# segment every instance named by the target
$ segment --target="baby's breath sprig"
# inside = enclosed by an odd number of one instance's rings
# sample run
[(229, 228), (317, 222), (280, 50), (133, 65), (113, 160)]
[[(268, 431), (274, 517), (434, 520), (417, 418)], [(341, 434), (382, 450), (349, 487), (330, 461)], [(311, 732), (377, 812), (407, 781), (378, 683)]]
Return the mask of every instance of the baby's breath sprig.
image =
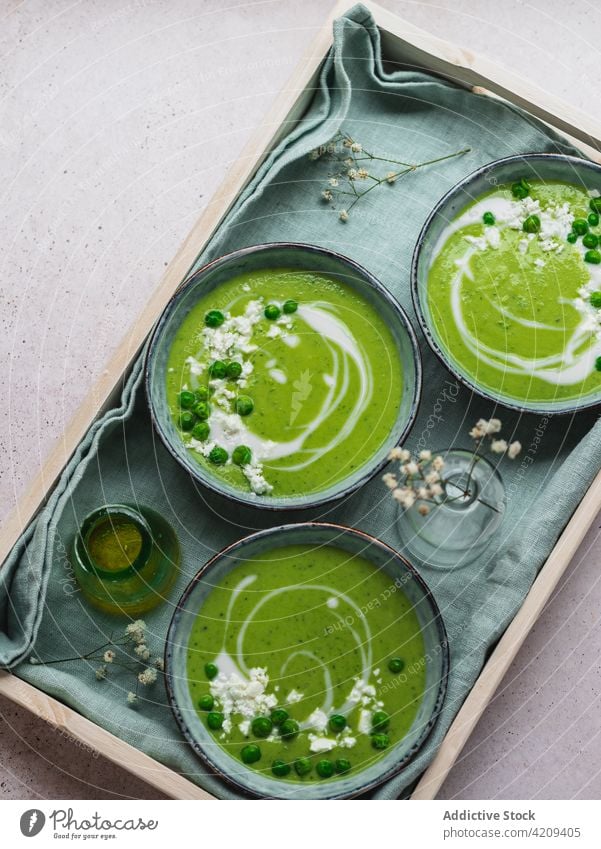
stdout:
[(164, 672), (164, 663), (162, 657), (153, 655), (148, 647), (146, 623), (142, 620), (136, 620), (126, 626), (122, 635), (103, 644), (87, 653), (58, 659), (42, 660), (32, 655), (28, 661), (33, 665), (41, 665), (45, 666), (82, 660), (99, 664), (95, 670), (95, 677), (99, 682), (108, 678), (110, 668), (121, 668), (135, 675), (135, 690), (127, 692), (126, 703), (133, 707), (137, 705), (139, 685), (149, 686), (155, 683), (159, 672)]
[[(447, 160), (470, 152), (469, 147), (444, 156), (418, 163), (411, 163), (384, 156), (377, 155), (369, 151), (345, 132), (339, 131), (330, 142), (311, 151), (309, 157), (312, 161), (323, 160), (332, 163), (333, 168), (329, 176), (327, 185), (321, 192), (322, 201), (334, 204), (335, 208), (339, 207), (338, 214), (340, 221), (344, 222), (348, 221), (350, 213), (357, 203), (372, 190), (384, 184), (392, 185), (401, 177), (420, 168)], [(393, 170), (388, 170), (384, 175), (373, 173), (370, 169), (381, 163), (386, 163), (390, 166), (395, 166)]]
[[(457, 496), (450, 497), (446, 494), (445, 461), (441, 455), (433, 456), (430, 450), (422, 450), (415, 456), (407, 448), (395, 447), (389, 452), (388, 459), (398, 463), (398, 471), (383, 474), (383, 481), (391, 491), (393, 497), (403, 509), (408, 509), (418, 503), (417, 510), (421, 515), (426, 516), (432, 507), (470, 496), (472, 476), (476, 465), (482, 457), (484, 451), (489, 449), (494, 453), (506, 456), (510, 459), (514, 459), (519, 455), (522, 446), (519, 441), (508, 442), (500, 437), (502, 424), (500, 420), (492, 418), (490, 420), (480, 419), (468, 433), (474, 441), (474, 448), (465, 484), (465, 490)], [(497, 508), (477, 498), (484, 504), (493, 510)]]

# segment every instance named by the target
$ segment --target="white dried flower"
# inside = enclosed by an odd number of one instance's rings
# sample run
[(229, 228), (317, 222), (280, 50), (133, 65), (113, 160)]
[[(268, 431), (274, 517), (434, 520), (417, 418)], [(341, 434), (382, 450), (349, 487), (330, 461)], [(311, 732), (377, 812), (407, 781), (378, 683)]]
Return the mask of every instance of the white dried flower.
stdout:
[(420, 504), (418, 508), (418, 511), (420, 515), (425, 516), (429, 514), (430, 510), (429, 506), (425, 504)]
[(430, 497), (430, 492), (428, 488), (424, 486), (422, 486), (418, 488), (417, 492), (417, 496), (419, 499), (426, 500)]
[(389, 184), (393, 184), (396, 180), (397, 179), (397, 175), (396, 173), (391, 171), (386, 174), (386, 180)]
[(401, 460), (402, 458), (403, 449), (398, 446), (395, 446), (390, 450), (388, 455), (388, 459), (393, 461), (396, 460)]
[(323, 191), (322, 190), (321, 196), (322, 194), (322, 199), (327, 202), (332, 201), (333, 197), (333, 196), (332, 192), (328, 189)]
[(143, 643), (136, 646), (135, 650), (135, 654), (139, 656), (143, 660), (148, 660), (150, 656), (150, 652), (146, 644)]
[(491, 435), (497, 433), (501, 430), (502, 424), (500, 420), (492, 418), (490, 420), (480, 419), (476, 424), (475, 429), (481, 432), (482, 435)]
[(340, 211), (339, 215), (339, 219), (344, 222), (348, 221), (349, 216), (347, 211), (344, 209)]
[(507, 451), (507, 455), (509, 459), (514, 459), (518, 456), (521, 451), (522, 447), (521, 443), (518, 441), (513, 441), (509, 446)]
[(491, 449), (493, 453), (502, 454), (506, 452), (508, 447), (506, 440), (502, 439), (495, 439), (497, 440), (492, 440), (491, 445)]
[(432, 458), (432, 452), (429, 450), (421, 450), (418, 456), (420, 460), (425, 461), (430, 461)]
[(431, 471), (425, 475), (425, 480), (427, 484), (432, 484), (437, 483), (440, 479), (440, 475), (435, 471)]
[(137, 695), (133, 692), (132, 693), (131, 691), (127, 693), (127, 703), (131, 706), (136, 705), (138, 700), (138, 699)]
[(137, 620), (128, 625), (125, 630), (125, 635), (133, 642), (137, 644), (143, 643), (145, 640), (146, 623), (142, 620)]
[(404, 474), (411, 476), (415, 475), (419, 473), (419, 469), (418, 465), (415, 461), (411, 461), (402, 466), (402, 470)]
[(400, 455), (399, 459), (403, 462), (408, 462), (411, 458), (411, 452), (407, 449), (402, 449)]
[(155, 669), (149, 667), (142, 672), (138, 676), (138, 681), (143, 685), (151, 685), (156, 681), (157, 677), (157, 673)]
[(414, 491), (408, 488), (398, 488), (393, 491), (393, 496), (400, 505), (405, 508), (410, 508), (415, 503), (416, 497)]
[(339, 181), (336, 177), (333, 177), (329, 178), (328, 182), (331, 187), (338, 187), (339, 185)]
[(104, 652), (103, 659), (105, 663), (112, 663), (115, 658), (115, 652), (111, 650), (108, 650)]
[(361, 144), (356, 142), (352, 142), (351, 147), (352, 152), (357, 153), (363, 152), (362, 151), (362, 146)]
[(358, 171), (354, 168), (349, 168), (348, 172), (347, 170), (347, 175), (348, 179), (352, 181), (356, 179), (358, 175)]
[(343, 146), (347, 148), (351, 148), (353, 144), (353, 143), (352, 139), (348, 138), (345, 138), (343, 142)]
[(164, 669), (164, 662), (163, 658), (156, 658), (154, 662), (154, 665), (158, 670), (163, 671)]
[(441, 455), (437, 455), (433, 460), (431, 464), (432, 468), (437, 471), (441, 471), (444, 466), (444, 460)]
[(349, 168), (353, 167), (354, 163), (354, 161), (352, 158), (348, 158), (344, 160), (344, 164)]
[(469, 431), (469, 436), (474, 439), (480, 439), (484, 437), (485, 433), (479, 427), (475, 426)]
[(387, 473), (383, 475), (382, 479), (385, 484), (388, 488), (392, 490), (396, 488), (398, 484), (397, 477), (391, 473)]
[(357, 177), (360, 179), (368, 179), (369, 175), (369, 172), (364, 168), (360, 168), (357, 172)]
[(440, 484), (436, 483), (435, 483), (430, 486), (430, 492), (433, 497), (437, 497), (442, 495), (443, 493), (443, 488)]
[(95, 672), (96, 679), (100, 681), (105, 679), (107, 676), (107, 669), (105, 665), (101, 665)]

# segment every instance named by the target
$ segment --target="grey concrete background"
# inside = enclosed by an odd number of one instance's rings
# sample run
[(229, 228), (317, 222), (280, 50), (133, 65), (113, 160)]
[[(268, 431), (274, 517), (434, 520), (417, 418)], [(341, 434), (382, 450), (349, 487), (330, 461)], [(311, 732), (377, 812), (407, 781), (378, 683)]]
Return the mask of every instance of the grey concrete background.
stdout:
[[(60, 433), (158, 281), (163, 270), (319, 28), (331, 4), (322, 0), (128, 0), (0, 0), (0, 263), (0, 348), (4, 366), (0, 380), (0, 516), (6, 515)], [(443, 798), (601, 798), (600, 673), (601, 607), (599, 524), (596, 520), (553, 600), (543, 614), (442, 790)], [(600, 6), (585, 0), (441, 0), (437, 2), (380, 1), (382, 5), (432, 32), (480, 52), (527, 77), (542, 88), (584, 109), (598, 108)], [(0, 698), (0, 798), (159, 798), (157, 793), (116, 766), (89, 755), (27, 713)]]

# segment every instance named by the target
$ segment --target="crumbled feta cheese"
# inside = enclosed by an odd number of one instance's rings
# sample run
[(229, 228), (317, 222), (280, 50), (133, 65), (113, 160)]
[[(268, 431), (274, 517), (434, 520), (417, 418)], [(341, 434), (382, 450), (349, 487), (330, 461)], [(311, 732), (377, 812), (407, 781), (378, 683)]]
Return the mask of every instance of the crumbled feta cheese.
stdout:
[(324, 737), (309, 733), (308, 738), (310, 742), (310, 751), (316, 753), (321, 753), (330, 751), (336, 747), (337, 741), (334, 739)]
[(288, 693), (286, 700), (287, 704), (294, 704), (300, 702), (305, 695), (294, 689)]
[(360, 710), (360, 715), (358, 725), (358, 731), (363, 734), (370, 734), (372, 730), (372, 711), (364, 709)]
[(273, 490), (273, 486), (268, 483), (264, 476), (262, 463), (254, 461), (242, 467), (242, 471), (249, 482), (252, 491), (256, 494), (265, 494), (269, 493)]
[(316, 708), (309, 717), (307, 721), (307, 726), (314, 728), (318, 731), (324, 731), (328, 725), (328, 717), (320, 708)]
[(545, 261), (540, 258), (536, 258), (534, 262), (535, 266), (536, 266), (540, 268), (544, 268), (546, 264)]
[(269, 677), (265, 668), (254, 668), (250, 670), (248, 679), (244, 679), (235, 672), (227, 676), (221, 672), (210, 684), (210, 691), (225, 717), (223, 727), (227, 735), (231, 729), (231, 715), (240, 715), (244, 718), (250, 720), (255, 717), (268, 714), (276, 706), (278, 701), (275, 695), (267, 693)]
[(350, 728), (347, 727), (338, 736), (337, 741), (339, 746), (343, 748), (353, 748), (356, 744), (357, 740)]

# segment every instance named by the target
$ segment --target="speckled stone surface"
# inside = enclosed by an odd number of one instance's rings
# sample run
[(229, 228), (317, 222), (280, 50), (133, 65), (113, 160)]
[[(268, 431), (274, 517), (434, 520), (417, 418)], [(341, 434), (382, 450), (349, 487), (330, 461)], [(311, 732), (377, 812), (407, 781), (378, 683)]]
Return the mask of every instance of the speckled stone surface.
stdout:
[[(0, 169), (3, 200), (0, 209), (1, 276), (0, 281), (0, 349), (4, 367), (0, 380), (0, 517), (7, 514), (56, 439), (158, 281), (163, 270), (283, 84), (323, 20), (328, 7), (322, 0), (251, 2), (207, 0), (5, 0), (0, 3)], [(600, 645), (601, 567), (596, 520), (548, 608), (542, 615), (439, 795), (445, 798), (601, 798)], [(599, 50), (593, 33), (601, 20), (596, 4), (561, 0), (437, 0), (433, 2), (380, 1), (382, 5), (436, 34), (483, 53), (584, 110), (599, 87)], [(42, 721), (0, 698), (0, 798), (161, 798), (157, 792), (118, 767), (79, 748)]]

